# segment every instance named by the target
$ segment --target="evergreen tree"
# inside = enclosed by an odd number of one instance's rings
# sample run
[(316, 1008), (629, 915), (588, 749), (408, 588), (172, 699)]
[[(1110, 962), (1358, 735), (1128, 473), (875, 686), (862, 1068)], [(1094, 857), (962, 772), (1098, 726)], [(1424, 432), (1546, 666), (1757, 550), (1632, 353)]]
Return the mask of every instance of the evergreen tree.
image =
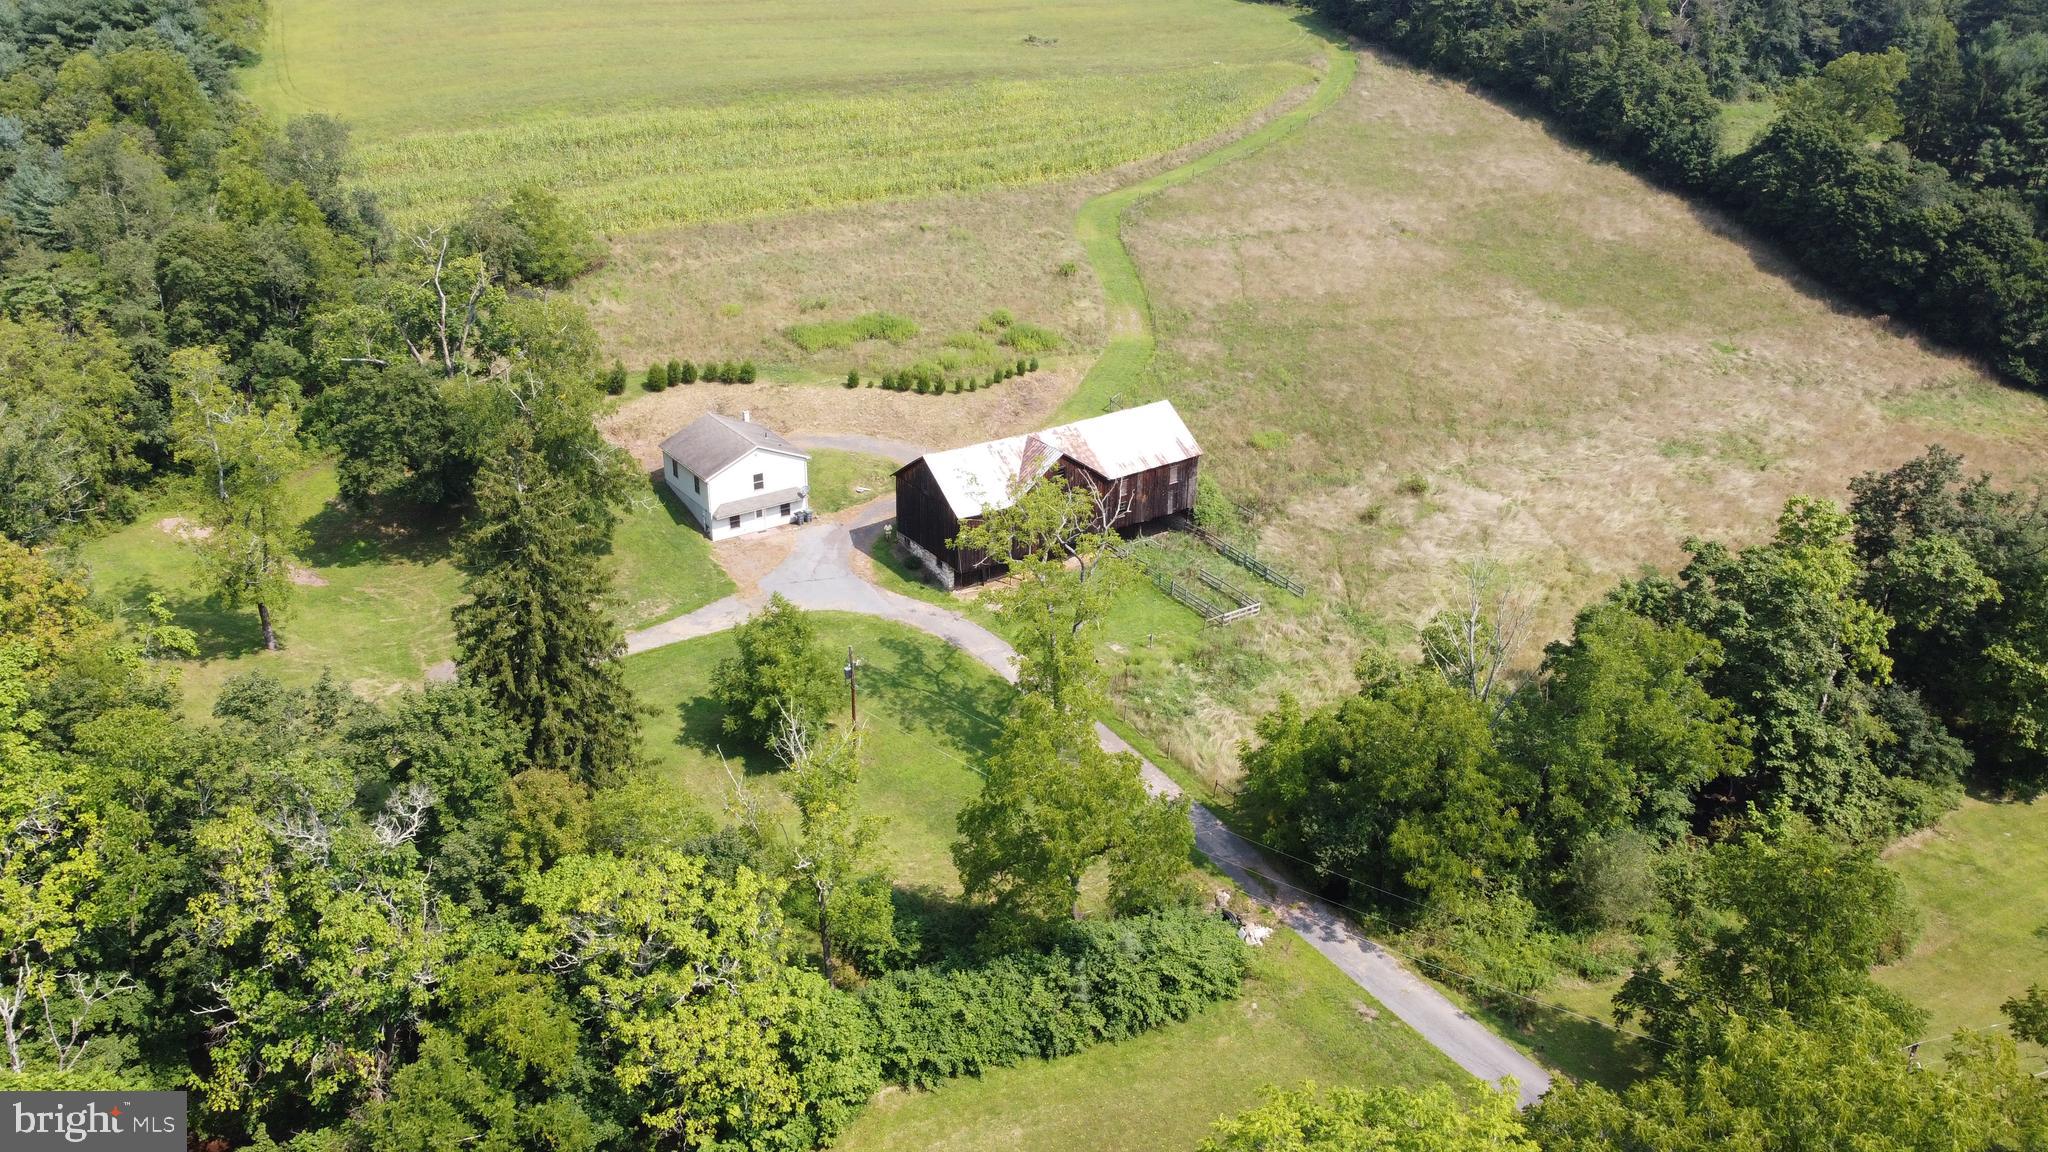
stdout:
[(699, 378), (699, 372), (697, 367), (692, 361), (684, 360), (681, 366), (680, 382), (684, 384), (695, 384)]
[(669, 383), (666, 366), (660, 363), (651, 365), (647, 370), (644, 382), (645, 391), (658, 392), (666, 389)]
[[(609, 781), (633, 762), (635, 743), (634, 704), (616, 665), (624, 640), (610, 609), (613, 583), (606, 556), (621, 486), (583, 410), (544, 384), (522, 398), (522, 417), (512, 422), (478, 477), (473, 524), (458, 545), (457, 562), (464, 573), (466, 599), (453, 610), (462, 679), (483, 689), (507, 720), (523, 734), (526, 759), (535, 767), (564, 770), (592, 783)], [(595, 468), (576, 463), (596, 458), (608, 462)]]

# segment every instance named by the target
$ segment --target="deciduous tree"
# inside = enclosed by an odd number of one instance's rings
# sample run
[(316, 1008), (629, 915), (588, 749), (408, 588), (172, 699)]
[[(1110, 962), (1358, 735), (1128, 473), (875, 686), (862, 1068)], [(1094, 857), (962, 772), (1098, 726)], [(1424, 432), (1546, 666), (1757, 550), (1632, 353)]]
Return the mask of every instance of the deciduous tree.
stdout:
[(818, 643), (815, 625), (809, 615), (778, 593), (772, 596), (767, 606), (733, 631), (736, 654), (718, 664), (711, 679), (711, 695), (724, 711), (723, 728), (762, 748), (773, 749), (781, 736), (793, 726), (803, 739), (815, 734), (831, 715), (836, 704), (837, 676), (832, 660)]
[(258, 614), (265, 649), (279, 648), (274, 619), (290, 600), (291, 572), (302, 535), (287, 506), (285, 485), (305, 461), (297, 434), (297, 416), (286, 401), (259, 404), (234, 390), (216, 351), (188, 348), (173, 356), (176, 449), (178, 457), (192, 468), (201, 503), (199, 522), (187, 537), (203, 559), (209, 590), (231, 604), (253, 603)]

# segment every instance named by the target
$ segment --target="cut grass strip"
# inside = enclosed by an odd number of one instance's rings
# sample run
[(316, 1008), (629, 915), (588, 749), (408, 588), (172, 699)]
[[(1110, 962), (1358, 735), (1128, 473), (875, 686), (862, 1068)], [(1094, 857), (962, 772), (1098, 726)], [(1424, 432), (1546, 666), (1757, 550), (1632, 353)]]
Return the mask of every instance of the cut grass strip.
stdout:
[(1155, 350), (1155, 337), (1150, 303), (1137, 269), (1121, 237), (1123, 216), (1132, 206), (1164, 190), (1186, 182), (1227, 163), (1246, 157), (1293, 133), (1344, 95), (1359, 69), (1356, 54), (1333, 44), (1325, 46), (1328, 66), (1315, 92), (1306, 102), (1255, 131), (1183, 165), (1087, 201), (1077, 215), (1076, 232), (1103, 286), (1111, 334), (1110, 343), (1075, 393), (1059, 409), (1055, 418), (1065, 422), (1105, 412), (1119, 399), (1132, 399)]

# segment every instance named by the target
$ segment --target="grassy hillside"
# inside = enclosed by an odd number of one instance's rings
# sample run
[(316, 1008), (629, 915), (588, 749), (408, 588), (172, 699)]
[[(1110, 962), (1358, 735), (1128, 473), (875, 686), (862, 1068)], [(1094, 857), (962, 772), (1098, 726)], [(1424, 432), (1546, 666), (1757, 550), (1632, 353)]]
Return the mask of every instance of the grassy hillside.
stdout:
[(1314, 47), (1287, 9), (1228, 0), (1095, 0), (1080, 4), (978, 0), (799, 0), (767, 6), (736, 0), (619, 0), (594, 7), (549, 0), (274, 0), (265, 56), (246, 81), (253, 98), (274, 113), (337, 112), (356, 126), (369, 181), (399, 218), (441, 218), (480, 193), (532, 178), (563, 192), (609, 229), (744, 216), (811, 206), (1028, 182), (1104, 168), (1167, 151), (1222, 130), (1306, 79)]
[[(200, 594), (198, 557), (180, 535), (190, 530), (175, 499), (164, 501), (123, 529), (94, 540), (79, 549), (94, 591), (118, 612), (137, 612), (152, 592), (163, 594), (180, 624), (197, 632), (201, 658), (181, 666), (187, 699), (195, 709), (209, 709), (222, 683), (239, 672), (262, 669), (292, 684), (309, 683), (327, 672), (363, 695), (376, 696), (423, 681), (427, 668), (455, 654), (450, 611), (460, 597), (461, 578), (449, 557), (454, 522), (410, 521), (400, 526), (349, 517), (332, 504), (336, 492), (333, 467), (321, 465), (296, 477), (289, 494), (307, 540), (291, 601), (277, 626), (283, 650), (265, 653), (253, 609), (229, 610)], [(698, 607), (733, 590), (730, 581), (711, 559), (709, 541), (685, 523), (681, 506), (653, 483), (622, 514), (613, 544), (621, 622), (627, 628), (640, 627)]]
[(1541, 593), (1544, 631), (1559, 630), (1578, 606), (1642, 564), (1673, 562), (1687, 534), (1745, 539), (1766, 531), (1784, 498), (1800, 491), (1842, 496), (1851, 475), (1900, 462), (1938, 439), (2012, 481), (2039, 471), (2048, 445), (2048, 401), (1993, 384), (1970, 365), (1828, 299), (1716, 217), (1563, 143), (1541, 123), (1385, 58), (1367, 56), (1347, 96), (1289, 138), (1138, 204), (1123, 232), (1150, 296), (1159, 352), (1132, 399), (1173, 398), (1206, 450), (1204, 472), (1251, 509), (1263, 552), (1309, 577), (1317, 596), (1299, 612), (1274, 612), (1233, 633), (1234, 651), (1131, 687), (1134, 714), (1177, 757), (1227, 779), (1249, 718), (1283, 686), (1311, 698), (1344, 688), (1362, 634), (1402, 641), (1449, 593), (1460, 563), (1486, 556)]

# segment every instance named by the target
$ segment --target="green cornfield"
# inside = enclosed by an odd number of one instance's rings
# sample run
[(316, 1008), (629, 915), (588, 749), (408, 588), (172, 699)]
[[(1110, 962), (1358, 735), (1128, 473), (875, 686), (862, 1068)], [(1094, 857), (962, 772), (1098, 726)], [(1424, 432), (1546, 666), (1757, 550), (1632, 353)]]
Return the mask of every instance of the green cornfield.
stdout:
[(549, 119), (371, 144), (362, 150), (366, 181), (400, 221), (446, 220), (475, 198), (533, 180), (559, 192), (606, 230), (731, 218), (878, 199), (908, 197), (1049, 179), (1093, 171), (1174, 150), (1238, 123), (1312, 74), (1297, 64), (1207, 67), (1135, 78), (1081, 77), (1042, 81), (1010, 80), (848, 97), (756, 97), (743, 103)]
[(247, 87), (273, 116), (334, 111), (354, 128), (361, 176), (402, 226), (447, 221), (477, 198), (532, 180), (554, 189), (610, 232), (1063, 178), (1165, 153), (1228, 128), (1312, 77), (1316, 45), (1281, 8), (1229, 0), (787, 0), (771, 5), (730, 0), (502, 0), (482, 6), (457, 0), (274, 0), (270, 42)]

